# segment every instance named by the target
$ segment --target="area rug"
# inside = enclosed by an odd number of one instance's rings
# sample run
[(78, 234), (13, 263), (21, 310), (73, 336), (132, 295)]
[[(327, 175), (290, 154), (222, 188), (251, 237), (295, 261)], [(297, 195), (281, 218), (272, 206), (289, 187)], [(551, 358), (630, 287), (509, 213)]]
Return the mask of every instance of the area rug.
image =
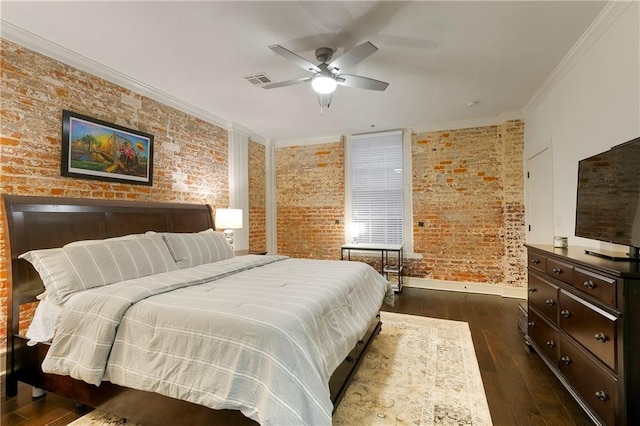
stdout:
[[(370, 425), (492, 425), (491, 419), (469, 328), (467, 323), (392, 313), (382, 312), (382, 331), (375, 339), (333, 417), (333, 424), (337, 426)], [(100, 425), (104, 426), (123, 425), (124, 421), (97, 410), (70, 424), (74, 426)]]

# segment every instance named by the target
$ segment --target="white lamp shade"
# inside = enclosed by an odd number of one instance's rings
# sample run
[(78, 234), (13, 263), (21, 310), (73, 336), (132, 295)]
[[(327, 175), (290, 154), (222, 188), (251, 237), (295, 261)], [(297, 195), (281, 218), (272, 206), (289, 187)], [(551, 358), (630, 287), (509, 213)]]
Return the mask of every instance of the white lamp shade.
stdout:
[(320, 74), (317, 74), (312, 81), (312, 86), (314, 90), (318, 93), (322, 94), (326, 94), (333, 93), (337, 87), (337, 83), (335, 78)]
[(220, 208), (216, 209), (215, 224), (216, 229), (239, 229), (243, 228), (243, 222), (242, 209), (229, 209)]

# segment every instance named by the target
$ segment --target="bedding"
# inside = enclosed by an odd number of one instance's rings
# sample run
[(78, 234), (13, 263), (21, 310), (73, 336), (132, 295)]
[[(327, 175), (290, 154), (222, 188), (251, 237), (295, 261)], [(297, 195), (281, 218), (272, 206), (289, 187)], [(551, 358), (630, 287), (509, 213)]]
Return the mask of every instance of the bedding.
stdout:
[(178, 269), (176, 264), (161, 236), (156, 234), (139, 238), (107, 240), (90, 244), (68, 244), (61, 248), (34, 250), (22, 254), (18, 257), (29, 261), (40, 275), (49, 298), (56, 304), (62, 304), (76, 292), (133, 278), (150, 275)]
[[(357, 262), (293, 259), (282, 256), (250, 256), (224, 259), (111, 282), (101, 278), (97, 284), (71, 293), (61, 306), (52, 343), (42, 367), (44, 372), (66, 375), (97, 385), (106, 380), (124, 386), (157, 393), (218, 409), (234, 409), (263, 424), (331, 424), (332, 405), (328, 385), (329, 377), (363, 335), (384, 300), (392, 304), (393, 291), (387, 281), (368, 265)], [(191, 251), (191, 262), (198, 263), (207, 257)], [(169, 250), (175, 262), (179, 250)]]
[(180, 268), (185, 268), (227, 259), (234, 256), (233, 249), (221, 234), (216, 232), (212, 229), (208, 229), (198, 233), (161, 233), (162, 237), (166, 243), (179, 269)]
[(35, 297), (39, 301), (33, 318), (27, 330), (26, 335), (27, 339), (29, 339), (27, 343), (29, 346), (33, 346), (39, 342), (50, 342), (55, 333), (55, 328), (58, 318), (62, 311), (62, 306), (51, 301), (47, 296), (45, 292)]

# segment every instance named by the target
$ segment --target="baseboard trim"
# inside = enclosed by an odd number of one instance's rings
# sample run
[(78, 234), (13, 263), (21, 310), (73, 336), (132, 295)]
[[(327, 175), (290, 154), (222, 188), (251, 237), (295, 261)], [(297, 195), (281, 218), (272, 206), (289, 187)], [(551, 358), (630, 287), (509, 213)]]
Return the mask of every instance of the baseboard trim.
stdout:
[(404, 286), (437, 290), (441, 290), (481, 294), (494, 295), (498, 295), (507, 298), (527, 299), (527, 287), (510, 287), (502, 285), (497, 285), (481, 283), (450, 281), (410, 277), (404, 277)]

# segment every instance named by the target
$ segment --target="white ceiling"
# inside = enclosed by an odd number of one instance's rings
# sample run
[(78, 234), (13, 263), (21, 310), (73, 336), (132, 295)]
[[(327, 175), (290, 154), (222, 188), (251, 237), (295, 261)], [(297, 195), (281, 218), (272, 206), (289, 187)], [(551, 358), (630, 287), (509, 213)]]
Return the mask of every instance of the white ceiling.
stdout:
[[(2, 20), (50, 41), (124, 76), (226, 121), (244, 126), (262, 137), (282, 141), (302, 140), (357, 133), (398, 128), (431, 129), (447, 124), (517, 115), (605, 6), (606, 2), (584, 1), (495, 1), (344, 2), (178, 1), (104, 1), (37, 2), (1, 0)], [(321, 114), (317, 99), (309, 84), (266, 90), (252, 85), (243, 77), (264, 71), (276, 82), (310, 75), (267, 48), (277, 43), (316, 64), (314, 49), (323, 45), (338, 49), (333, 58), (367, 39), (380, 49), (347, 72), (389, 82), (386, 92), (378, 92), (338, 86), (332, 105)]]

